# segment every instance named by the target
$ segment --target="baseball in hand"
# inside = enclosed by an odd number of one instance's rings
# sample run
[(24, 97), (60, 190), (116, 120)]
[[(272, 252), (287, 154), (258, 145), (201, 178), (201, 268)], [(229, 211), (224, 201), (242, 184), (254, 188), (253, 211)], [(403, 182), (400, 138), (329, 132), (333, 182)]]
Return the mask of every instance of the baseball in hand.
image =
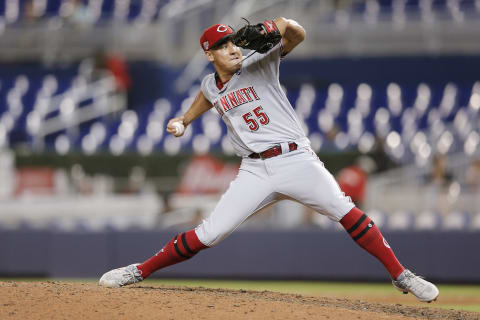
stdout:
[(183, 123), (176, 121), (178, 122), (174, 122), (172, 125), (175, 129), (174, 136), (181, 136), (184, 132), (185, 128), (183, 124)]

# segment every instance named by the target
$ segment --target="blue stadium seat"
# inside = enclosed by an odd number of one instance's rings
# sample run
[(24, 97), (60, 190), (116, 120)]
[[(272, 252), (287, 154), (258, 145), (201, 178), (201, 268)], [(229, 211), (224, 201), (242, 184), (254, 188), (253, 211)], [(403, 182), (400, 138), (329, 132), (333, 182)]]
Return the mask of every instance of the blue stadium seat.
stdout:
[[(331, 151), (348, 149), (371, 150), (375, 143), (375, 135), (386, 139), (387, 152), (397, 161), (409, 161), (425, 154), (429, 157), (438, 151), (445, 152), (466, 149), (470, 154), (477, 144), (474, 136), (480, 108), (480, 82), (455, 82), (445, 79), (444, 81), (430, 82), (405, 81), (340, 83), (317, 84), (304, 83), (297, 87), (286, 88), (286, 92), (306, 130), (317, 150)], [(25, 67), (13, 72), (0, 70), (0, 120), (7, 124), (10, 143), (13, 147), (18, 143), (33, 144), (32, 135), (40, 114), (47, 119), (59, 114), (58, 110), (48, 113), (44, 109), (53, 97), (85, 82), (85, 78), (78, 74), (77, 68), (45, 70)], [(168, 138), (164, 130), (167, 120), (183, 113), (193, 99), (186, 93), (181, 95), (172, 94), (136, 107), (137, 124), (131, 133), (120, 117), (107, 121), (96, 119), (81, 125), (79, 134), (75, 138), (60, 131), (46, 138), (47, 148), (55, 149), (57, 144), (64, 146), (67, 138), (71, 150), (82, 150), (82, 146), (91, 145), (92, 125), (97, 122), (103, 124), (106, 136), (96, 143), (94, 150), (109, 150), (112, 146), (117, 152), (136, 151), (151, 152), (160, 151), (179, 152), (178, 143)], [(198, 149), (199, 142), (204, 141), (210, 150), (224, 150), (231, 153), (231, 148), (226, 141), (226, 127), (217, 115), (208, 113), (189, 127), (185, 136), (179, 140), (181, 150)]]

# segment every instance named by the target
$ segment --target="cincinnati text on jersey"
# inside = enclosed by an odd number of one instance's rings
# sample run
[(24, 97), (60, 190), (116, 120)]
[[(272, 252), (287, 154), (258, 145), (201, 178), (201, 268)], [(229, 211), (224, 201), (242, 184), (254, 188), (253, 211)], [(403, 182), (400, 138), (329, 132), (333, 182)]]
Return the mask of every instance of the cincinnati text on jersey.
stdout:
[(248, 87), (228, 92), (217, 99), (216, 99), (213, 105), (219, 113), (221, 115), (237, 107), (242, 105), (256, 100), (261, 100), (252, 85)]

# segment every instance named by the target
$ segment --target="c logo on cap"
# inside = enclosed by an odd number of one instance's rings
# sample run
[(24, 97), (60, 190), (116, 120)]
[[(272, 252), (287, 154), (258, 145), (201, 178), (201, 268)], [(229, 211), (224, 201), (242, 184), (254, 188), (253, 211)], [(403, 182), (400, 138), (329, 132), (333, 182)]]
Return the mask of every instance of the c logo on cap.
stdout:
[(227, 26), (223, 25), (219, 25), (217, 28), (217, 32), (226, 32), (228, 30)]

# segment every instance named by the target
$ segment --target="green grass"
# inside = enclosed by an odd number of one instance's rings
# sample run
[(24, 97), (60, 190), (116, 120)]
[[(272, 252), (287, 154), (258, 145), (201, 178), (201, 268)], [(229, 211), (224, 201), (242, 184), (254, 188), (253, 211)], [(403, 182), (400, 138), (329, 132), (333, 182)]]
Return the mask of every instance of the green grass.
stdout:
[[(253, 281), (239, 280), (212, 280), (190, 279), (147, 279), (144, 284), (171, 286), (179, 286), (213, 288), (253, 290), (260, 291), (266, 290), (276, 292), (300, 294), (312, 296), (320, 296), (366, 300), (367, 301), (385, 303), (400, 303), (406, 305), (410, 305), (469, 311), (480, 312), (480, 285), (439, 285), (440, 295), (439, 299), (434, 303), (428, 304), (418, 302), (411, 294), (404, 295), (394, 289), (390, 283), (363, 283), (341, 282), (299, 281), (271, 281), (257, 280)], [(54, 280), (74, 282), (95, 282), (99, 280), (95, 279), (54, 279)], [(0, 281), (44, 281), (49, 279), (0, 279)]]

